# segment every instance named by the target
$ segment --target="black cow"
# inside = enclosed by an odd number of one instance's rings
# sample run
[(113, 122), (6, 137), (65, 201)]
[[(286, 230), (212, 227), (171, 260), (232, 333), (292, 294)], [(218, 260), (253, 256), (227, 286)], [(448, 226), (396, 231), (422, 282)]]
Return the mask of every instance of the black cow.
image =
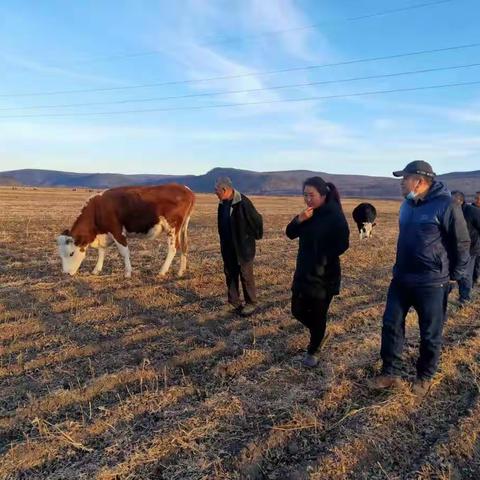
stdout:
[(373, 228), (376, 224), (375, 222), (377, 215), (376, 209), (372, 204), (368, 203), (361, 203), (353, 209), (352, 215), (354, 220), (357, 225), (359, 232), (360, 240), (370, 238), (373, 232)]

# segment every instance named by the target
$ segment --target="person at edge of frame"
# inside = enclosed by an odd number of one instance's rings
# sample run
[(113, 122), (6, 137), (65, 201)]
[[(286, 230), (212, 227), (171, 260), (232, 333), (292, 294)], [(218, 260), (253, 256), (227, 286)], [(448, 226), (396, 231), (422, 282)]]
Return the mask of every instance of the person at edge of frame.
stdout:
[(464, 193), (460, 191), (453, 191), (452, 196), (454, 200), (462, 209), (469, 233), (471, 242), (470, 251), (470, 260), (467, 266), (466, 275), (462, 278), (458, 280), (459, 294), (459, 304), (461, 307), (467, 304), (471, 301), (471, 293), (474, 282), (474, 272), (476, 263), (480, 254), (480, 209), (466, 203)]
[(401, 190), (405, 199), (401, 206), (399, 216), (399, 234), (393, 276), (388, 292), (383, 321), (381, 343), (382, 373), (369, 382), (370, 386), (377, 389), (387, 389), (401, 385), (402, 355), (405, 338), (405, 319), (411, 306), (417, 311), (420, 331), (420, 350), (416, 368), (416, 378), (412, 386), (413, 393), (420, 397), (426, 396), (432, 385), (432, 380), (437, 370), (441, 351), (443, 328), (446, 318), (448, 298), (453, 283), (465, 275), (469, 260), (470, 238), (461, 207), (452, 200), (450, 192), (443, 183), (437, 180), (430, 163), (419, 160), (409, 163), (403, 170), (393, 172), (394, 177), (402, 177)]
[[(480, 254), (479, 254), (476, 259), (473, 276), (473, 285), (475, 285), (479, 283), (480, 271)], [(472, 202), (472, 206), (476, 207), (480, 209), (480, 191), (477, 191), (475, 194), (474, 202)]]

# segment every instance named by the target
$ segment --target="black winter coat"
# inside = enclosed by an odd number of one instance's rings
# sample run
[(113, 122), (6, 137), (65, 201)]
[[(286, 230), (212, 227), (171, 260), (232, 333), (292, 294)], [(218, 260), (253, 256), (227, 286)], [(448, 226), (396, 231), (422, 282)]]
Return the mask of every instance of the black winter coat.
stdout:
[(475, 256), (480, 254), (480, 208), (465, 203), (462, 205), (462, 209), (469, 233), (471, 242), (470, 251), (470, 255)]
[[(258, 213), (250, 199), (246, 196), (235, 190), (230, 212), (231, 230), (233, 246), (239, 266), (254, 260), (256, 249), (256, 240), (262, 239), (263, 233), (263, 217)], [(221, 247), (223, 256), (232, 250), (232, 245), (224, 245), (225, 241), (220, 237)], [(219, 204), (217, 216), (217, 222), (220, 236), (220, 223), (221, 204)]]
[(341, 275), (340, 261), (339, 257), (349, 248), (349, 228), (341, 207), (333, 200), (314, 210), (313, 215), (310, 219), (300, 223), (297, 216), (290, 222), (286, 229), (286, 235), (291, 239), (299, 238), (299, 246), (292, 288), (294, 294), (301, 294), (315, 298), (337, 295), (340, 291)]

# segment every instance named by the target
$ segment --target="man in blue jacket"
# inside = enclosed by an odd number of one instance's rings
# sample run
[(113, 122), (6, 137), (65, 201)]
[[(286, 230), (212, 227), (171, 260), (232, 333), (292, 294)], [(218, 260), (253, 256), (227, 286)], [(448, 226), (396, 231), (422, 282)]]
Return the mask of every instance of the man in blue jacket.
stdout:
[(400, 171), (392, 172), (395, 177), (403, 177), (401, 183), (402, 194), (406, 198), (400, 209), (399, 220), (399, 233), (396, 260), (393, 271), (393, 277), (387, 296), (387, 302), (383, 320), (381, 354), (383, 362), (382, 374), (374, 379), (372, 383), (373, 387), (382, 389), (394, 387), (400, 384), (400, 377), (402, 370), (402, 356), (405, 334), (405, 317), (412, 306), (418, 314), (420, 333), (420, 353), (417, 363), (417, 377), (413, 386), (414, 394), (425, 395), (429, 390), (432, 378), (436, 372), (441, 350), (443, 326), (445, 321), (450, 282), (464, 277), (469, 260), (470, 239), (466, 223), (459, 205), (453, 202), (450, 193), (443, 183), (435, 180), (435, 174), (429, 164), (423, 161), (413, 161)]

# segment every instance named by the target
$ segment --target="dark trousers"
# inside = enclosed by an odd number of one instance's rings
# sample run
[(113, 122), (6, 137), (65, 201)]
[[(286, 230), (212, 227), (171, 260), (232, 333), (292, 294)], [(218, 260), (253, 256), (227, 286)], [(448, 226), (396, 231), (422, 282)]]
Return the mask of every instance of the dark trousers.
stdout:
[(448, 283), (436, 286), (422, 287), (413, 287), (400, 284), (393, 280), (388, 291), (387, 302), (383, 320), (381, 354), (383, 362), (383, 374), (396, 376), (400, 375), (402, 367), (402, 354), (405, 337), (405, 318), (411, 306), (416, 309), (419, 318), (420, 338), (420, 353), (417, 363), (417, 376), (421, 379), (430, 379), (436, 372), (439, 360), (442, 342), (443, 327), (445, 323), (449, 289)]
[(473, 255), (475, 256), (471, 256), (466, 269), (466, 276), (458, 281), (459, 292), (459, 296), (461, 301), (467, 301), (471, 299), (471, 292), (473, 284), (474, 269), (477, 260), (477, 256)]
[(330, 294), (321, 299), (306, 296), (300, 293), (293, 293), (291, 303), (291, 312), (294, 317), (309, 329), (310, 333), (310, 342), (307, 351), (308, 354), (312, 355), (316, 353), (325, 335), (328, 311), (332, 298)]
[(479, 281), (480, 275), (480, 254), (479, 254), (474, 258), (476, 258), (474, 267), (473, 278), (473, 284), (477, 283)]
[(245, 303), (250, 304), (254, 304), (257, 302), (255, 282), (253, 268), (253, 260), (241, 265), (240, 266), (235, 252), (229, 251), (231, 252), (222, 252), (227, 290), (228, 302), (235, 307), (239, 307), (242, 303), (240, 298), (239, 281), (241, 281)]

